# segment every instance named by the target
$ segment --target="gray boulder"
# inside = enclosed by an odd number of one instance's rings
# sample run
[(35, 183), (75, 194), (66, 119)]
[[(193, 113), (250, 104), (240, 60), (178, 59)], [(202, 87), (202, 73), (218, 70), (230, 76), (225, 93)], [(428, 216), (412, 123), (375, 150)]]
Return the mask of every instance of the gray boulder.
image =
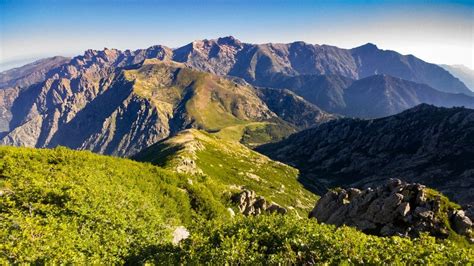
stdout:
[(287, 210), (283, 207), (279, 206), (278, 204), (269, 202), (261, 196), (257, 196), (255, 192), (251, 190), (244, 190), (241, 192), (236, 194), (232, 197), (232, 201), (237, 204), (240, 213), (246, 216), (255, 215), (259, 215), (265, 212), (270, 213), (287, 214)]
[(418, 236), (422, 232), (427, 232), (437, 237), (444, 238), (448, 236), (449, 226), (459, 234), (469, 236), (472, 231), (472, 222), (466, 213), (460, 210), (452, 210), (447, 214), (450, 219), (451, 224), (446, 224), (441, 217), (441, 197), (428, 197), (425, 186), (418, 184), (409, 184), (397, 179), (390, 179), (385, 185), (361, 190), (353, 188), (330, 191), (321, 198), (309, 215), (321, 222), (339, 226), (344, 225), (353, 226), (364, 232), (384, 236), (398, 235), (403, 236)]

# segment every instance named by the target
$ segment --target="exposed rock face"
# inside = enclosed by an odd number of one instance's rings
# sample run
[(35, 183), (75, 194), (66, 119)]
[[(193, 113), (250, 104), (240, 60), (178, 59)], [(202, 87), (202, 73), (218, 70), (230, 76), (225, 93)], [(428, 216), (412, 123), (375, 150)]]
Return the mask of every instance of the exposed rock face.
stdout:
[[(87, 67), (81, 68), (67, 67), (71, 78), (52, 78), (24, 90), (14, 101), (11, 108), (12, 116), (10, 123), (11, 130), (0, 140), (1, 144), (36, 147), (52, 147), (61, 145), (76, 149), (87, 149), (95, 152), (123, 156), (132, 155), (162, 139), (185, 128), (195, 127), (210, 130), (215, 130), (244, 121), (274, 121), (278, 118), (259, 97), (255, 88), (247, 84), (239, 84), (224, 78), (190, 69), (181, 64), (154, 60), (146, 60), (141, 64), (125, 68), (111, 68), (110, 64), (118, 55), (116, 50), (107, 50), (103, 56), (87, 52), (83, 59), (72, 59), (73, 64), (85, 64), (90, 61), (96, 62)], [(325, 115), (322, 111), (317, 115)]]
[[(70, 62), (50, 71), (56, 73), (44, 81), (20, 90), (0, 89), (0, 113), (5, 115), (0, 119), (0, 132), (5, 131), (0, 137), (0, 144), (35, 147), (53, 147), (60, 145), (76, 149), (87, 149), (99, 153), (126, 156), (132, 155), (160, 140), (183, 129), (193, 127), (212, 131), (247, 121), (270, 121), (282, 124), (293, 132), (297, 126), (289, 125), (269, 108), (253, 86), (192, 69), (182, 64), (169, 61), (171, 50), (161, 47), (151, 47), (147, 51), (123, 52), (114, 49), (101, 51), (88, 50), (84, 55), (74, 58)], [(315, 118), (306, 120), (307, 126), (329, 120), (331, 116), (315, 107), (307, 108), (305, 115)], [(289, 120), (300, 121), (292, 117), (284, 117)], [(156, 59), (145, 59), (152, 56)]]
[[(318, 221), (339, 226), (343, 224), (356, 227), (364, 232), (384, 236), (396, 235), (405, 236), (417, 236), (422, 232), (428, 232), (435, 236), (444, 238), (448, 236), (449, 228), (440, 217), (441, 207), (441, 197), (431, 198), (426, 196), (425, 186), (418, 184), (409, 184), (396, 179), (391, 179), (387, 184), (372, 189), (361, 190), (353, 188), (327, 192), (319, 201), (308, 216), (318, 219)], [(472, 229), (472, 224), (469, 218), (465, 216), (463, 211), (452, 211), (452, 213), (446, 213), (452, 220), (451, 226), (460, 234), (468, 236)]]
[(462, 210), (456, 210), (454, 211), (453, 211), (451, 216), (451, 220), (453, 227), (454, 230), (458, 233), (464, 235), (468, 235), (472, 232), (473, 226), (473, 224), (471, 220), (468, 216), (466, 216), (464, 211)]
[(340, 186), (345, 187), (368, 187), (383, 183), (390, 177), (402, 177), (404, 181), (422, 183), (439, 191), (461, 204), (474, 203), (474, 169), (474, 110), (462, 108), (442, 108), (426, 105), (421, 105), (394, 116), (373, 120), (343, 119), (326, 123), (317, 127), (299, 132), (278, 143), (264, 145), (256, 150), (297, 168), (301, 171), (302, 181), (319, 193), (324, 193), (327, 188)]
[[(97, 152), (122, 156), (130, 155), (147, 146), (184, 128), (194, 127), (213, 130), (218, 130), (222, 125), (211, 120), (230, 123), (240, 120), (267, 121), (278, 118), (302, 128), (327, 121), (329, 115), (321, 110), (372, 117), (386, 114), (378, 109), (374, 116), (373, 110), (359, 112), (359, 108), (373, 107), (373, 104), (358, 106), (366, 100), (361, 99), (354, 105), (357, 111), (348, 112), (350, 96), (345, 96), (345, 90), (354, 80), (382, 73), (413, 81), (426, 83), (434, 88), (448, 92), (471, 93), (462, 83), (440, 67), (426, 63), (414, 57), (400, 55), (392, 51), (382, 51), (372, 44), (349, 50), (325, 45), (314, 45), (298, 42), (287, 44), (245, 44), (230, 36), (213, 40), (196, 41), (175, 50), (159, 45), (134, 51), (122, 51), (114, 49), (88, 50), (82, 55), (71, 59), (58, 57), (43, 60), (11, 71), (3, 72), (0, 76), (0, 89), (13, 89), (0, 94), (0, 133), (1, 144), (41, 147), (51, 147), (62, 145), (77, 149), (90, 149)], [(253, 86), (288, 88), (317, 106), (312, 105), (285, 92), (257, 94), (254, 88), (247, 84), (241, 84), (211, 75), (191, 86), (188, 80), (180, 79), (179, 71), (155, 71), (153, 66), (142, 66), (150, 59), (166, 62), (181, 62), (180, 69), (189, 67), (223, 76), (241, 77)], [(387, 107), (389, 114), (409, 107), (421, 101), (444, 105), (468, 105), (469, 99), (464, 96), (430, 96), (420, 97), (417, 90), (388, 89), (379, 85), (377, 95), (381, 102), (396, 100), (394, 107)], [(186, 113), (189, 103), (201, 108), (198, 113)], [(138, 77), (131, 73), (138, 68), (142, 70)], [(190, 80), (197, 81), (199, 75), (194, 73)], [(206, 115), (212, 111), (208, 119), (198, 120)], [(171, 85), (176, 85), (179, 89), (175, 91)], [(85, 129), (86, 134), (76, 136)], [(210, 103), (207, 111), (203, 106)]]
[(57, 56), (55, 57), (47, 58), (39, 60), (21, 67), (5, 71), (0, 73), (0, 88), (15, 87), (25, 88), (36, 83), (41, 82), (45, 80), (53, 74), (54, 69), (59, 67), (69, 62), (71, 58)]
[(4, 89), (0, 89), (0, 133), (9, 131), (9, 122), (11, 121), (12, 117), (11, 108), (13, 104), (14, 101), (18, 95), (19, 91), (19, 88), (6, 88)]
[(295, 42), (287, 44), (253, 44), (243, 43), (232, 37), (227, 37), (214, 40), (196, 41), (173, 51), (173, 60), (186, 63), (198, 69), (221, 75), (228, 75), (240, 77), (254, 85), (271, 87), (280, 76), (319, 75), (338, 75), (353, 79), (359, 79), (378, 74), (385, 74), (411, 81), (426, 84), (438, 90), (445, 92), (471, 94), (471, 92), (463, 83), (439, 66), (427, 63), (411, 55), (405, 56), (393, 51), (387, 51), (379, 49), (374, 44), (368, 44), (352, 49), (344, 49), (327, 45), (314, 45), (301, 42)]
[(260, 196), (257, 196), (255, 192), (250, 190), (245, 190), (235, 195), (232, 199), (238, 206), (240, 213), (246, 216), (253, 215), (257, 215), (261, 214), (265, 212), (272, 213), (286, 214), (287, 210), (279, 205), (274, 203), (270, 203)]

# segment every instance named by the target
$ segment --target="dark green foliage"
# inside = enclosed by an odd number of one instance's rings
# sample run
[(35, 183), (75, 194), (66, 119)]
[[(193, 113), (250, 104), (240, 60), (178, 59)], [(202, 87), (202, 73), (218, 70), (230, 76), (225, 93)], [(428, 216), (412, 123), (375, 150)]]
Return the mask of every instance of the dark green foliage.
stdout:
[[(367, 235), (349, 227), (336, 228), (329, 225), (319, 224), (313, 219), (301, 219), (291, 216), (279, 216), (238, 217), (231, 222), (223, 223), (214, 221), (204, 224), (193, 230), (194, 234), (182, 245), (181, 250), (175, 250), (172, 255), (165, 253), (166, 249), (161, 250), (157, 256), (160, 260), (149, 258), (156, 263), (164, 258), (177, 260), (173, 263), (195, 264), (208, 263), (220, 265), (227, 264), (318, 264), (324, 263), (337, 264), (434, 264), (442, 265), (451, 264), (465, 265), (474, 262), (474, 253), (472, 248), (461, 248), (448, 241), (438, 242), (435, 238), (425, 235), (417, 239), (394, 237), (386, 238)], [(180, 255), (176, 256), (177, 251)]]
[(268, 124), (263, 127), (251, 128), (246, 128), (244, 131), (240, 142), (251, 147), (259, 144), (279, 141), (291, 134), (296, 130), (289, 125), (281, 122), (278, 124)]

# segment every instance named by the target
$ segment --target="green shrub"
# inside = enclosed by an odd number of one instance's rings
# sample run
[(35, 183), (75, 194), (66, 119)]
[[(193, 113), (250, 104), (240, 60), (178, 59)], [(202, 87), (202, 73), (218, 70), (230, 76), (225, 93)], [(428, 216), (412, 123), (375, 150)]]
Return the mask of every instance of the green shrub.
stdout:
[[(46, 150), (0, 147), (0, 154), (0, 244), (0, 262), (82, 262), (119, 263), (142, 256), (153, 246), (169, 243), (171, 239), (171, 231), (178, 225), (189, 225), (196, 216), (217, 217), (227, 210), (208, 189), (196, 179), (193, 186), (188, 184), (190, 177), (176, 174), (151, 165), (128, 160), (98, 155), (88, 152), (79, 152), (61, 148)], [(193, 207), (194, 202), (200, 203)]]
[[(466, 265), (474, 262), (473, 248), (462, 248), (449, 241), (438, 241), (432, 237), (425, 235), (417, 239), (394, 237), (387, 238), (367, 235), (349, 227), (343, 227), (337, 228), (330, 225), (319, 224), (313, 219), (299, 219), (293, 216), (264, 216), (253, 217), (237, 217), (233, 221), (224, 223), (217, 221), (213, 221), (193, 227), (193, 234), (181, 247), (180, 251), (175, 250), (173, 254), (180, 253), (175, 263), (182, 263), (241, 264), (319, 264), (323, 263), (336, 264), (456, 264)], [(165, 253), (159, 253), (162, 260)]]

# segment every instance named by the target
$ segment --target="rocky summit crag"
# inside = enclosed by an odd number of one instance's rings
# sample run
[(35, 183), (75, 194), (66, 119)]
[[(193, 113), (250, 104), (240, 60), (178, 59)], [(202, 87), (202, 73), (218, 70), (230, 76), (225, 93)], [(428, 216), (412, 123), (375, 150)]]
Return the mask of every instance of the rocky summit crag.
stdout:
[(384, 236), (398, 235), (403, 236), (418, 236), (423, 232), (427, 232), (437, 237), (446, 238), (453, 232), (464, 235), (472, 242), (474, 241), (473, 226), (471, 219), (465, 215), (463, 210), (458, 210), (458, 206), (449, 202), (446, 198), (432, 190), (430, 190), (419, 184), (411, 184), (403, 182), (398, 179), (391, 179), (385, 185), (361, 190), (354, 188), (334, 190), (327, 193), (319, 200), (309, 216), (316, 218), (320, 222), (337, 225), (346, 225), (353, 226), (364, 232)]

